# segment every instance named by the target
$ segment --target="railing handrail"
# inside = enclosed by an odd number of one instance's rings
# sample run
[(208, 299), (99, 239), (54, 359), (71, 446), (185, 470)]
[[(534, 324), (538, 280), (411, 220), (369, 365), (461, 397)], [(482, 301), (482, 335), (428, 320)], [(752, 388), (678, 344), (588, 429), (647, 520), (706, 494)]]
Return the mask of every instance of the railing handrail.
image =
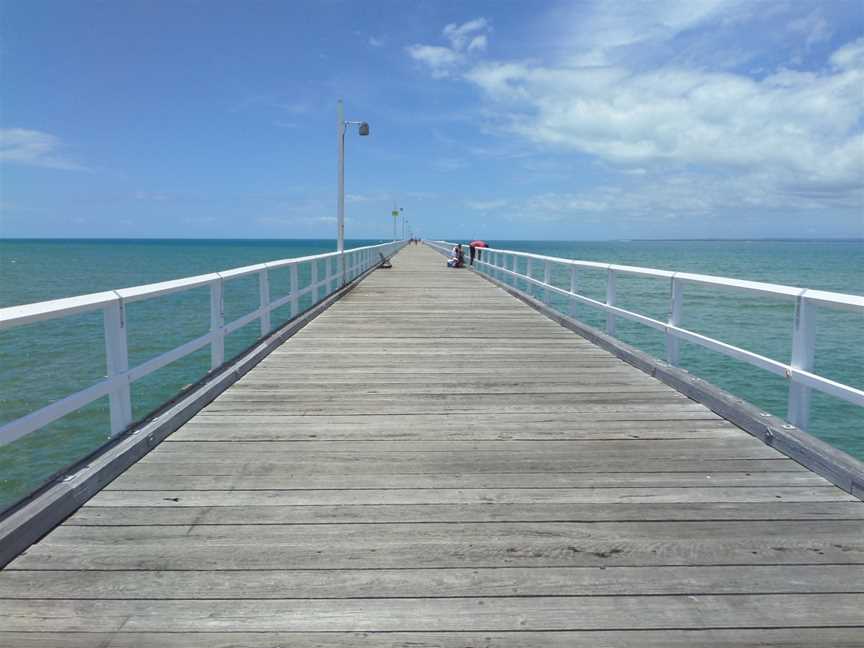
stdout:
[[(615, 317), (636, 321), (666, 334), (667, 362), (676, 367), (679, 362), (679, 342), (683, 340), (704, 347), (778, 375), (790, 380), (787, 420), (801, 429), (806, 429), (809, 422), (810, 398), (813, 389), (864, 408), (864, 391), (814, 373), (816, 321), (815, 312), (816, 306), (826, 306), (864, 312), (864, 296), (708, 275), (589, 261), (567, 259), (514, 250), (488, 247), (482, 249), (481, 257), (475, 260), (475, 266), (493, 275), (510, 276), (517, 291), (516, 280), (544, 289), (544, 300), (548, 303), (550, 293), (558, 294), (572, 301), (598, 308), (607, 314), (606, 333), (615, 336)], [(785, 363), (696, 332), (680, 326), (683, 303), (683, 289), (686, 284), (697, 284), (795, 299), (791, 360)], [(670, 279), (669, 319), (665, 322), (616, 305), (616, 273)], [(590, 298), (577, 291), (576, 268), (607, 271), (606, 302)], [(570, 267), (570, 290), (565, 289), (550, 283), (550, 264)], [(446, 253), (459, 243), (444, 241), (424, 241), (430, 246)], [(544, 265), (544, 280), (531, 276), (531, 263), (535, 261)], [(527, 259), (526, 275), (516, 271), (516, 258)], [(510, 269), (505, 266), (504, 260), (507, 256), (513, 259)]]
[[(290, 304), (292, 319), (299, 314), (299, 299), (311, 292), (313, 305), (319, 301), (320, 290), (323, 285), (325, 298), (346, 283), (379, 263), (379, 254), (389, 257), (407, 242), (395, 241), (347, 249), (343, 252), (334, 252), (277, 260), (210, 273), (149, 284), (9, 307), (0, 309), (0, 330), (92, 311), (103, 311), (107, 371), (104, 380), (0, 426), (0, 446), (27, 435), (103, 397), (108, 394), (112, 436), (121, 432), (133, 422), (130, 386), (135, 381), (207, 345), (211, 345), (211, 368), (215, 369), (224, 363), (224, 340), (227, 335), (256, 320), (260, 321), (261, 338), (272, 331), (270, 314), (273, 310)], [(205, 286), (210, 286), (210, 331), (133, 367), (129, 367), (126, 308), (127, 303), (184, 291)], [(258, 274), (259, 306), (229, 323), (224, 322), (224, 281)], [(290, 267), (290, 291), (276, 300), (270, 297), (269, 271)], [(309, 286), (298, 288), (298, 267), (312, 262)], [(324, 278), (318, 278), (318, 263), (325, 261)]]
[[(123, 288), (0, 308), (0, 330), (6, 329), (42, 320), (53, 319), (100, 308), (120, 297), (128, 303), (134, 301), (151, 298), (206, 285), (217, 279), (233, 279), (259, 272), (264, 269), (272, 270), (286, 267), (292, 265), (338, 257), (340, 252), (330, 252), (314, 255), (282, 259), (256, 264), (228, 269), (215, 272)], [(391, 242), (347, 249), (346, 254), (393, 244)]]
[[(611, 270), (628, 274), (661, 278), (677, 279), (691, 283), (697, 283), (793, 298), (797, 298), (806, 292), (807, 298), (824, 304), (855, 309), (864, 308), (864, 295), (859, 295), (762, 282), (712, 275), (675, 271), (669, 271), (660, 269), (600, 262), (570, 259), (506, 249), (489, 247), (481, 249), (485, 252), (505, 253), (509, 255), (592, 269)], [(440, 240), (425, 242), (429, 244), (441, 244), (452, 247), (459, 243)]]

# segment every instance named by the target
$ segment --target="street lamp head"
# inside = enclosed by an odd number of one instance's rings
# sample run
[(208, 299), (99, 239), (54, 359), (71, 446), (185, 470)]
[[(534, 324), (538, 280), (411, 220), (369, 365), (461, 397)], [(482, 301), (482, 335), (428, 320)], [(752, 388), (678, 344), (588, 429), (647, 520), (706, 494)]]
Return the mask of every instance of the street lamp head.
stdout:
[(368, 136), (370, 131), (368, 122), (361, 122), (358, 129), (360, 137), (361, 136)]

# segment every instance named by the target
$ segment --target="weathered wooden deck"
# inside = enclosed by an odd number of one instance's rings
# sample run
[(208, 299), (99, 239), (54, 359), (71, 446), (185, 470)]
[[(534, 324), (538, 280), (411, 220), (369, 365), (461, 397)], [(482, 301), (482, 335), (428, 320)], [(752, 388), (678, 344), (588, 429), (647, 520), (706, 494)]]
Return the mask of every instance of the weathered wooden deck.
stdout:
[(543, 646), (864, 646), (864, 504), (693, 402), (577, 336), (470, 272), (447, 270), (440, 256), (427, 248), (407, 248), (396, 257), (393, 269), (377, 271), (0, 574), (0, 645), (48, 648), (158, 646), (162, 648), (412, 646), (533, 648)]

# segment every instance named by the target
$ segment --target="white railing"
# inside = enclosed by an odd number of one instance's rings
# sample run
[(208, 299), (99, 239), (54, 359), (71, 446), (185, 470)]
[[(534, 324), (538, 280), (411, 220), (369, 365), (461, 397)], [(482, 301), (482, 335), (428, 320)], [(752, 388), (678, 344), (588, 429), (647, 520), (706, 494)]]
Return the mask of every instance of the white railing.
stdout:
[[(864, 391), (813, 373), (815, 355), (816, 309), (821, 306), (853, 310), (864, 313), (864, 296), (853, 295), (706, 275), (586, 261), (573, 260), (495, 248), (482, 248), (481, 259), (475, 260), (475, 268), (499, 280), (508, 277), (517, 280), (542, 288), (545, 302), (549, 303), (550, 294), (558, 294), (570, 300), (571, 304), (581, 303), (606, 312), (606, 332), (614, 336), (617, 317), (641, 323), (665, 334), (667, 362), (676, 367), (679, 363), (679, 344), (681, 340), (701, 346), (768, 371), (789, 380), (787, 421), (802, 429), (808, 428), (811, 391), (815, 390), (864, 407)], [(794, 300), (795, 308), (790, 362), (784, 363), (681, 327), (684, 287), (691, 284), (709, 286)], [(616, 275), (625, 275), (668, 279), (670, 283), (669, 316), (666, 322), (616, 306)], [(577, 272), (580, 268), (606, 272), (606, 291), (605, 302), (579, 294)], [(550, 278), (552, 266), (564, 268), (569, 274), (569, 290), (551, 284)], [(445, 241), (425, 241), (433, 248), (448, 254), (456, 244)], [(525, 260), (526, 274), (517, 271), (517, 262), (520, 258)], [(543, 280), (533, 277), (535, 267), (543, 270)], [(467, 256), (467, 245), (462, 244)]]
[[(124, 431), (133, 422), (131, 392), (131, 383), (210, 344), (211, 369), (224, 364), (225, 336), (259, 319), (261, 338), (271, 333), (271, 311), (290, 304), (290, 318), (299, 315), (299, 301), (305, 294), (312, 294), (312, 306), (381, 261), (381, 256), (388, 258), (406, 244), (400, 240), (389, 243), (346, 250), (341, 256), (338, 252), (274, 261), (202, 275), (146, 285), (0, 309), (0, 330), (101, 309), (103, 315), (107, 370), (105, 380), (0, 426), (0, 445), (9, 443), (39, 429), (107, 395), (109, 399), (111, 435)], [(132, 302), (185, 291), (204, 286), (210, 287), (210, 329), (208, 333), (133, 367), (129, 368), (126, 305)], [(253, 275), (258, 277), (258, 308), (228, 323), (224, 321), (224, 287), (226, 281)], [(290, 274), (290, 292), (277, 299), (271, 299), (269, 271), (287, 267)], [(311, 278), (308, 286), (298, 288), (299, 267), (309, 263)], [(323, 277), (318, 277), (318, 267), (322, 262), (326, 270)]]

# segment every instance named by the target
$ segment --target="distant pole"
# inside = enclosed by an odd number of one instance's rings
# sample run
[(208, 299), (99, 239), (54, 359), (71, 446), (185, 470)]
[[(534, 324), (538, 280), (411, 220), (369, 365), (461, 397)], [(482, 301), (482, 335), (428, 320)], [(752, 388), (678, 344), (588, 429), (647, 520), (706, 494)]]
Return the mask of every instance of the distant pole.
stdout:
[(337, 252), (339, 253), (340, 273), (342, 277), (342, 283), (345, 284), (344, 241), (344, 162), (345, 124), (343, 102), (340, 98), (337, 105), (337, 134), (338, 156), (337, 221)]

